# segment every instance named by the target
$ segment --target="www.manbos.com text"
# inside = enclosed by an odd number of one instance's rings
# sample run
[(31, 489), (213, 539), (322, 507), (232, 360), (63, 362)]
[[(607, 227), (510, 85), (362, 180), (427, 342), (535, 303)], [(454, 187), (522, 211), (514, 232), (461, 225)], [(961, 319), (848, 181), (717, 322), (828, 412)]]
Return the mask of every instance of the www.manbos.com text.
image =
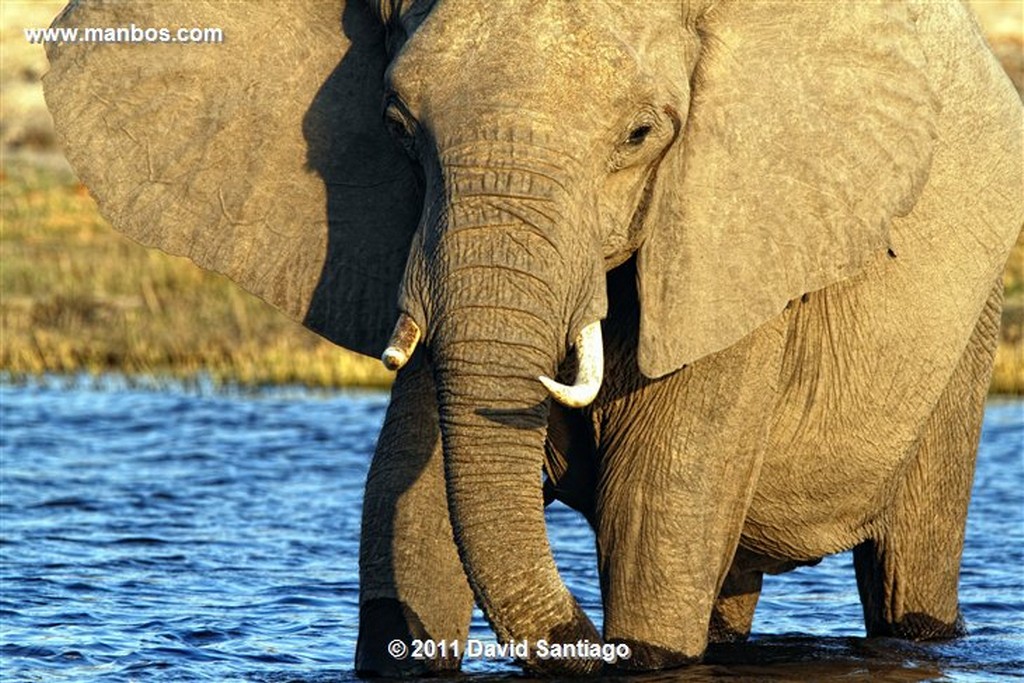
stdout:
[(34, 44), (46, 43), (224, 43), (224, 29), (211, 27), (172, 28), (166, 27), (141, 27), (131, 24), (127, 26), (115, 27), (71, 27), (25, 28), (24, 34), (27, 41)]

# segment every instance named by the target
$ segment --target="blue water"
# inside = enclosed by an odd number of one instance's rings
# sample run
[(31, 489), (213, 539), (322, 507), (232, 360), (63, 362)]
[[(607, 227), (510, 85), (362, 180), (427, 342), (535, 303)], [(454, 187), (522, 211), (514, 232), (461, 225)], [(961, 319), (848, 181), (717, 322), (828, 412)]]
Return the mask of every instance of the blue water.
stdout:
[[(292, 390), (229, 394), (213, 392), (200, 386), (154, 389), (110, 378), (87, 382), (44, 381), (26, 385), (0, 384), (0, 677), (4, 682), (86, 680), (135, 681), (352, 681), (358, 598), (357, 554), (363, 482), (387, 398), (377, 393), (318, 394)], [(849, 553), (827, 559), (817, 566), (766, 580), (750, 643), (713, 651), (704, 665), (636, 680), (923, 680), (992, 681), (1020, 675), (1024, 663), (1024, 402), (992, 402), (987, 411), (964, 552), (961, 599), (971, 636), (935, 645), (865, 638)], [(558, 504), (548, 509), (550, 535), (562, 574), (586, 610), (601, 621), (592, 536), (581, 517)], [(518, 671), (509, 662), (472, 660), (464, 670), (503, 678)], [(472, 634), (492, 637), (477, 613)]]

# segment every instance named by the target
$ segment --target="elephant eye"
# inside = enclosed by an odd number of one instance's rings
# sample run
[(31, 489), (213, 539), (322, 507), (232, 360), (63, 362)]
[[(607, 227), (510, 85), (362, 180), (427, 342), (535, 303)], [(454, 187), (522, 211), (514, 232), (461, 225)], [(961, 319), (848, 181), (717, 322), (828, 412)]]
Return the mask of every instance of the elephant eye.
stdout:
[(386, 109), (384, 116), (384, 120), (385, 126), (390, 134), (397, 139), (410, 136), (411, 132), (404, 118), (396, 107), (391, 106)]
[(630, 132), (627, 140), (627, 144), (635, 146), (642, 144), (652, 130), (652, 126), (648, 125), (643, 125), (635, 128)]
[(411, 152), (415, 136), (415, 127), (410, 118), (405, 112), (402, 107), (394, 102), (390, 102), (386, 107), (384, 113), (384, 125), (391, 137), (401, 144), (406, 150)]

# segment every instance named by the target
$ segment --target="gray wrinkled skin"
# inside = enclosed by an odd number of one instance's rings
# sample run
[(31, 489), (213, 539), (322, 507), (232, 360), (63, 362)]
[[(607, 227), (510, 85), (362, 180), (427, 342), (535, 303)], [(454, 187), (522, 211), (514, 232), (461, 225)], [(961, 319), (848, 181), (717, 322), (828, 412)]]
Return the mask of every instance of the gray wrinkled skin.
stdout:
[[(116, 229), (221, 273), (342, 346), (379, 356), (400, 309), (423, 329), (423, 344), (398, 376), (367, 484), (361, 550), (361, 622), (356, 667), (363, 674), (405, 675), (458, 668), (458, 660), (396, 661), (384, 649), (391, 638), (465, 639), (474, 598), (502, 640), (627, 641), (635, 654), (623, 668), (658, 669), (696, 660), (711, 640), (735, 640), (748, 634), (764, 572), (781, 572), (852, 547), (868, 634), (935, 639), (962, 634), (957, 585), (967, 503), (1001, 305), (1000, 271), (1024, 221), (1021, 103), (960, 3), (674, 2), (357, 2), (224, 3), (79, 3), (56, 20), (66, 26), (219, 26), (227, 37), (221, 46), (52, 44), (45, 92), (68, 157)], [(558, 577), (544, 529), (543, 505), (556, 497), (583, 512), (596, 530), (605, 615), (600, 635)], [(604, 320), (606, 381), (595, 403), (581, 411), (550, 404), (537, 376), (573, 377), (570, 343), (584, 324)], [(592, 673), (600, 662), (529, 658), (525, 667), (554, 674)]]

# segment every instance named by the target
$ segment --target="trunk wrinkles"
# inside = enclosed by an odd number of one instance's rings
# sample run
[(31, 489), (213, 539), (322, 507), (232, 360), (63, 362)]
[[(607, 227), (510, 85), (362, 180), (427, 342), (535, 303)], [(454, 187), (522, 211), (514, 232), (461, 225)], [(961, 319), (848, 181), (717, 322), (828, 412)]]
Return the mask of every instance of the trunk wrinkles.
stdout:
[[(582, 252), (560, 242), (575, 231), (561, 224), (569, 192), (556, 174), (519, 156), (506, 156), (502, 166), (476, 164), (457, 154), (442, 155), (448, 199), (436, 220), (442, 227), (423, 238), (431, 314), (429, 334), (437, 387), (449, 510), (459, 553), (479, 604), (502, 641), (574, 642), (582, 637), (598, 643), (598, 634), (561, 581), (547, 540), (541, 478), (548, 412), (547, 393), (537, 376), (553, 375), (563, 355), (570, 308), (577, 305), (572, 287), (578, 284)], [(593, 663), (536, 661), (532, 656), (526, 665), (551, 671), (579, 672), (592, 669)]]

